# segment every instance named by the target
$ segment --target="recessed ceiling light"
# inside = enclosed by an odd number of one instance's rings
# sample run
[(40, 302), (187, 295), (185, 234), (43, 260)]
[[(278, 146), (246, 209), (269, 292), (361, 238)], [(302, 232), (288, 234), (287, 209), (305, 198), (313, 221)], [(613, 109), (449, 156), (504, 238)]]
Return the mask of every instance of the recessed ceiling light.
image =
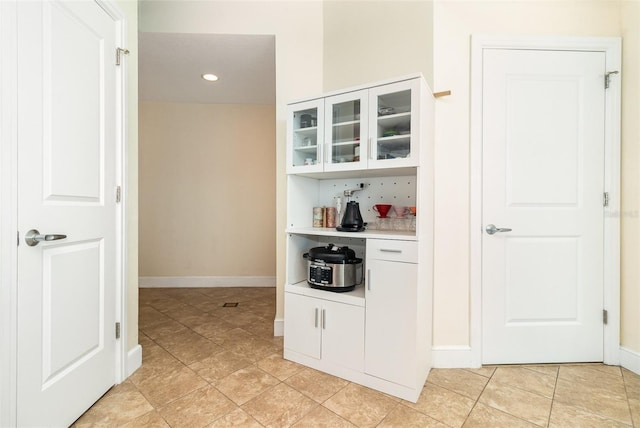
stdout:
[(201, 76), (204, 80), (211, 81), (211, 82), (216, 81), (218, 80), (218, 76), (215, 75), (210, 73), (206, 73)]

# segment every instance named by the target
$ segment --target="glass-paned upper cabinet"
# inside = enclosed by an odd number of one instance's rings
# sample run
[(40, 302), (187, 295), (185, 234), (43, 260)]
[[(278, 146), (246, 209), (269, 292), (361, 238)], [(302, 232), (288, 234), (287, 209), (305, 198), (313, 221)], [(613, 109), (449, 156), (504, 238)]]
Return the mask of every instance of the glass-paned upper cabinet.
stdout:
[(325, 98), (325, 136), (327, 153), (325, 155), (325, 171), (354, 170), (366, 168), (367, 164), (368, 112), (368, 90), (362, 90)]
[(324, 99), (319, 99), (293, 104), (288, 106), (287, 137), (289, 140), (287, 146), (287, 173), (312, 172), (316, 172), (323, 171), (324, 140), (323, 135), (324, 111)]
[(418, 151), (419, 132), (420, 128), (419, 117), (419, 78), (372, 88), (369, 93), (370, 101), (370, 149), (369, 168), (399, 166), (414, 166), (419, 164)]

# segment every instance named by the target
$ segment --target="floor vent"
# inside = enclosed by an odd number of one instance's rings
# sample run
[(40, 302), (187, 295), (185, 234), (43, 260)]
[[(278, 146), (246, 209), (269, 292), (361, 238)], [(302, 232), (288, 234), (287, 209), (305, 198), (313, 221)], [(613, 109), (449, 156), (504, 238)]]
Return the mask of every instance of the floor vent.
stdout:
[(223, 307), (237, 307), (239, 303), (235, 302), (230, 303), (228, 302), (223, 304)]

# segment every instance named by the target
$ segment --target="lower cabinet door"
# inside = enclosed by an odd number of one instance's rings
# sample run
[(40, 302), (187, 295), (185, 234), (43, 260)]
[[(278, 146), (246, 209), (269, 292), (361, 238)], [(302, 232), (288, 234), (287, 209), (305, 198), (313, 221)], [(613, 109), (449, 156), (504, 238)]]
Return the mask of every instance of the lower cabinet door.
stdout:
[(364, 311), (363, 307), (329, 301), (322, 301), (322, 359), (362, 372), (364, 368)]
[(367, 259), (368, 276), (366, 294), (365, 368), (365, 373), (402, 385), (411, 386), (415, 381), (417, 373), (416, 359), (416, 312), (417, 264), (373, 259)]
[(291, 350), (317, 359), (321, 359), (321, 312), (322, 308), (320, 300), (292, 293), (285, 292), (285, 302), (284, 309), (285, 313), (284, 340), (284, 347)]

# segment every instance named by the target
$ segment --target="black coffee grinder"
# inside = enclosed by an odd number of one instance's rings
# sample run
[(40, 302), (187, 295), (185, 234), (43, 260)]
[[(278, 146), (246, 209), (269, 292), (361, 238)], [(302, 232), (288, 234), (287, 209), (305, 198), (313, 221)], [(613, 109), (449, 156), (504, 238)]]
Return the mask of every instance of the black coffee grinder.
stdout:
[(355, 191), (362, 190), (364, 187), (364, 183), (360, 183), (357, 189), (344, 190), (344, 194), (347, 199), (347, 202), (345, 210), (340, 226), (335, 227), (338, 231), (355, 232), (363, 231), (365, 227), (359, 208), (359, 202), (349, 200)]

